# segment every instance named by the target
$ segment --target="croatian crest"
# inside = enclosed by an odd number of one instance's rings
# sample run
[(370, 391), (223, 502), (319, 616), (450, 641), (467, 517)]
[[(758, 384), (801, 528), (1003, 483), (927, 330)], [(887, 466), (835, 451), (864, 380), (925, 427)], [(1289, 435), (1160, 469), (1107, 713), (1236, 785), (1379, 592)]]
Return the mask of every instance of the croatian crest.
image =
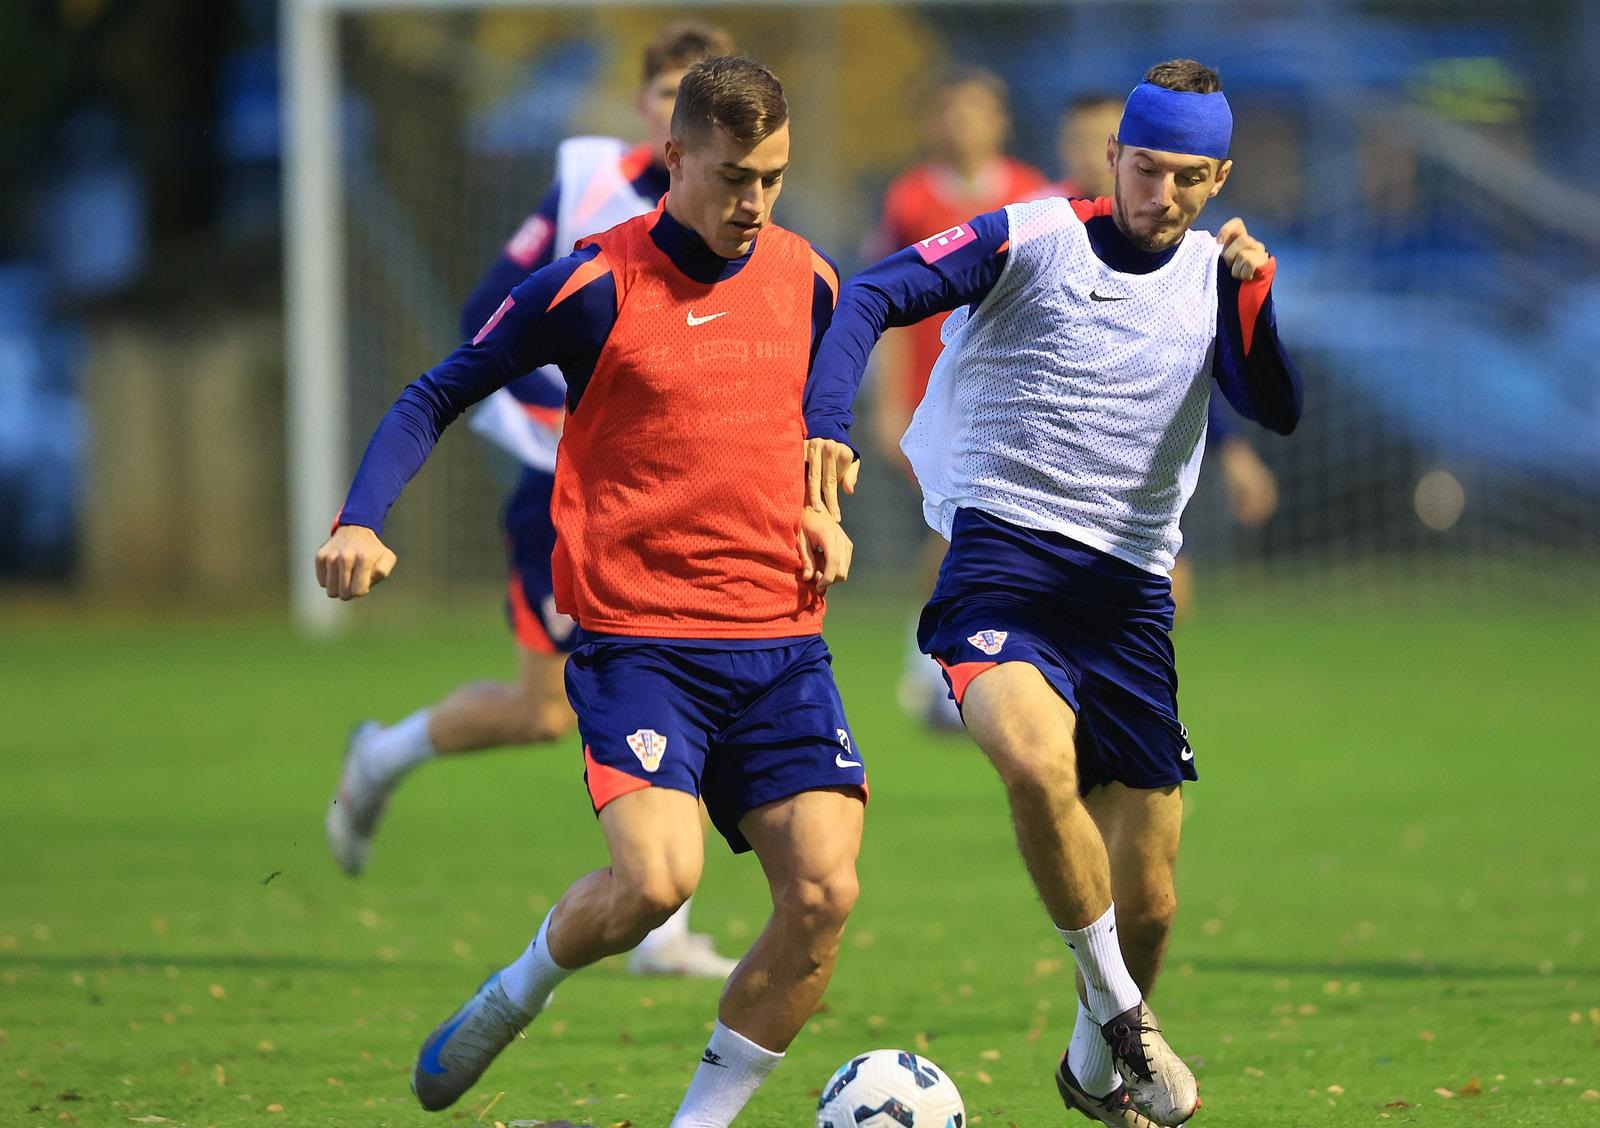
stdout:
[(667, 738), (651, 729), (639, 729), (627, 737), (627, 743), (647, 772), (655, 772), (658, 768), (667, 747)]
[(1008, 636), (1008, 632), (984, 629), (968, 637), (966, 641), (979, 650), (987, 655), (993, 656), (1001, 650)]

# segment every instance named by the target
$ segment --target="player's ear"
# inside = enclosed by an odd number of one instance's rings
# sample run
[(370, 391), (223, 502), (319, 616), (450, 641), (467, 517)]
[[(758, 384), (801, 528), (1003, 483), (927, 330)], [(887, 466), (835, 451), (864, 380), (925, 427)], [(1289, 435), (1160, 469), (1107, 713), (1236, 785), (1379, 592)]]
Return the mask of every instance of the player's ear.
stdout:
[(683, 162), (684, 148), (681, 140), (675, 136), (668, 139), (664, 148), (664, 158), (666, 166), (671, 176), (681, 178), (683, 174)]
[(1108, 170), (1114, 173), (1119, 152), (1119, 144), (1115, 135), (1108, 135), (1106, 153), (1106, 161)]
[(1232, 159), (1225, 159), (1218, 166), (1212, 186), (1208, 194), (1208, 199), (1213, 198), (1220, 192), (1230, 173), (1233, 166)]

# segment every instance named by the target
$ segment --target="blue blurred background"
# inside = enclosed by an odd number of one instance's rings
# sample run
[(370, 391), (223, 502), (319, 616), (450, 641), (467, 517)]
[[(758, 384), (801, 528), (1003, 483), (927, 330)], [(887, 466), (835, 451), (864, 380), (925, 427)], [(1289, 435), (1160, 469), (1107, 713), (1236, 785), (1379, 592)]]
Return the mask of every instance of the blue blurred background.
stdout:
[[(338, 21), (346, 356), (350, 460), (402, 384), (450, 348), (459, 301), (548, 184), (555, 143), (576, 131), (632, 134), (637, 48), (666, 20), (692, 14), (721, 22), (787, 81), (795, 114), (797, 157), (780, 218), (834, 251), (847, 272), (864, 262), (885, 184), (920, 155), (917, 78), (945, 61), (986, 65), (1010, 84), (1016, 155), (1056, 176), (1055, 129), (1065, 105), (1084, 90), (1127, 90), (1152, 61), (1187, 55), (1219, 68), (1236, 112), (1235, 175), (1204, 224), (1243, 214), (1279, 257), (1280, 322), (1308, 373), (1307, 421), (1292, 439), (1251, 438), (1280, 483), (1280, 510), (1259, 530), (1234, 526), (1214, 484), (1204, 486), (1187, 523), (1194, 554), (1220, 585), (1286, 581), (1341, 599), (1427, 590), (1494, 600), (1550, 597), (1552, 570), (1591, 571), (1600, 554), (1600, 8), (1579, 0), (1222, 0), (1211, 2), (483, 7), (465, 3), (350, 12)], [(0, 582), (92, 601), (282, 607), (287, 588), (283, 317), (283, 118), (279, 5), (268, 0), (61, 0), (4, 7), (0, 35), (14, 61), (0, 75)], [(495, 519), (505, 467), (458, 436), (414, 489), (394, 527), (412, 591), (446, 599), (498, 585), (502, 567)], [(867, 580), (895, 576), (916, 549), (918, 515), (898, 475), (876, 475), (852, 517)]]

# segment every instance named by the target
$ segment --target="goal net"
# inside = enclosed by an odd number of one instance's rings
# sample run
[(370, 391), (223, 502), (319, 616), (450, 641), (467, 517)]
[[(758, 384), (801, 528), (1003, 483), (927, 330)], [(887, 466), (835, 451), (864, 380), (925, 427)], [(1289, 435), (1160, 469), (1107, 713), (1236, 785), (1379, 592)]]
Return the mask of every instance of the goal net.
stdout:
[[(1303, 429), (1287, 440), (1240, 428), (1277, 480), (1278, 510), (1258, 529), (1236, 523), (1214, 451), (1185, 524), (1191, 556), (1215, 585), (1272, 583), (1333, 600), (1438, 592), (1492, 599), (1511, 589), (1548, 588), (1549, 569), (1592, 570), (1600, 555), (1600, 251), (1584, 219), (1600, 212), (1580, 176), (1536, 157), (1582, 139), (1572, 126), (1596, 93), (1569, 37), (1596, 36), (1576, 5), (1538, 5), (1497, 16), (1469, 3), (1432, 5), (1436, 27), (1385, 4), (824, 3), (621, 4), (466, 0), (292, 0), (285, 4), (290, 358), (291, 569), (297, 617), (310, 628), (331, 624), (334, 607), (313, 587), (306, 562), (325, 533), (372, 428), (402, 388), (458, 343), (461, 302), (549, 185), (556, 143), (575, 132), (638, 136), (633, 102), (642, 45), (663, 23), (692, 14), (717, 20), (786, 81), (794, 116), (795, 158), (780, 219), (832, 251), (847, 274), (867, 262), (883, 187), (922, 153), (919, 81), (942, 61), (987, 65), (1011, 84), (1014, 153), (1056, 176), (1055, 129), (1063, 105), (1086, 89), (1126, 89), (1150, 61), (1192, 55), (1220, 67), (1235, 111), (1235, 174), (1200, 226), (1241, 214), (1279, 256), (1279, 321), (1307, 379)], [(497, 516), (515, 469), (461, 426), (451, 430), (392, 516), (385, 536), (400, 555), (407, 590), (430, 597), (479, 596), (504, 583), (504, 550)], [(876, 455), (850, 514), (864, 583), (906, 575), (923, 533), (910, 488)], [(870, 409), (862, 407), (857, 437), (870, 451)]]

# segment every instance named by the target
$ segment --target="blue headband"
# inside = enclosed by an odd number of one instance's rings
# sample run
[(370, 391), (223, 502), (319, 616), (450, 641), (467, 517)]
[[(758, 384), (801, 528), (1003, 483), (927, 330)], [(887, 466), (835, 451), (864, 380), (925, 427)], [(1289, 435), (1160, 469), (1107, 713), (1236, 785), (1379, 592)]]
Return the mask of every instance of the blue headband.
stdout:
[(1232, 113), (1225, 96), (1220, 92), (1205, 94), (1175, 91), (1144, 81), (1133, 90), (1126, 101), (1118, 132), (1118, 139), (1122, 145), (1157, 151), (1199, 155), (1221, 160), (1227, 158), (1232, 130)]

